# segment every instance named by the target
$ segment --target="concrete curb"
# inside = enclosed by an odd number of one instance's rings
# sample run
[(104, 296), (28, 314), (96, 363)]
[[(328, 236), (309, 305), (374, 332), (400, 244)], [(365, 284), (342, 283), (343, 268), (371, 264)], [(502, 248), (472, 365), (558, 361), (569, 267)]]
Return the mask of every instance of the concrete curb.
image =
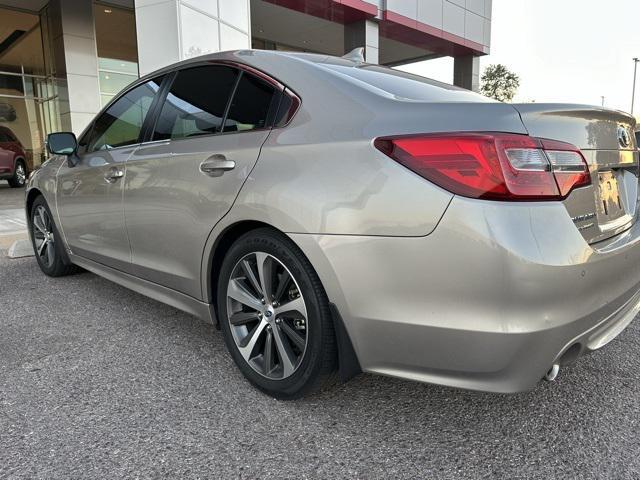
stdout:
[(10, 258), (20, 258), (34, 256), (33, 248), (29, 240), (16, 240), (11, 246), (8, 251), (7, 256)]

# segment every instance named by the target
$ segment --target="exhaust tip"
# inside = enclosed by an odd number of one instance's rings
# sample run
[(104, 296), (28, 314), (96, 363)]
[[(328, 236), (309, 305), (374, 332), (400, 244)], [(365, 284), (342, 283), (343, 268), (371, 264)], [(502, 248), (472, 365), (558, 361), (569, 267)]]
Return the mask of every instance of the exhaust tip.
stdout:
[(560, 365), (558, 364), (554, 364), (545, 375), (544, 378), (545, 380), (550, 382), (555, 380), (558, 374), (560, 369)]

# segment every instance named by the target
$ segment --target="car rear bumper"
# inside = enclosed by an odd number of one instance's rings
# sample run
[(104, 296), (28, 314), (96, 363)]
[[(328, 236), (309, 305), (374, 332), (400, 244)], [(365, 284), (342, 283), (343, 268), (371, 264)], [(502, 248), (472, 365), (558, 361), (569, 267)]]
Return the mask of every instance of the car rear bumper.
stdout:
[(566, 363), (589, 351), (602, 347), (621, 332), (640, 311), (640, 228), (638, 224), (611, 240), (592, 246), (588, 245), (577, 230), (563, 205), (555, 202), (512, 204), (454, 198), (436, 230), (427, 237), (405, 238), (353, 236), (290, 235), (310, 258), (317, 270), (330, 298), (340, 310), (363, 370), (417, 380), (465, 388), (501, 392), (515, 392), (532, 388), (556, 362)]

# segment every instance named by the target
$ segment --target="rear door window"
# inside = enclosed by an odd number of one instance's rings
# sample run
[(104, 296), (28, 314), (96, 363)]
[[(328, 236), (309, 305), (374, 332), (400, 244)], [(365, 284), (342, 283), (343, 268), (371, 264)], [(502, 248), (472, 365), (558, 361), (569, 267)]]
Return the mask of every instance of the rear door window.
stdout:
[(273, 86), (251, 74), (244, 72), (241, 78), (230, 106), (229, 111), (224, 127), (224, 132), (246, 131), (264, 128), (267, 126), (268, 116), (272, 106), (272, 102), (276, 99), (275, 90)]
[(191, 68), (179, 71), (171, 87), (155, 126), (153, 140), (177, 139), (219, 133), (222, 128), (223, 118), (231, 95), (235, 86), (239, 73), (235, 68), (219, 65), (212, 65)]

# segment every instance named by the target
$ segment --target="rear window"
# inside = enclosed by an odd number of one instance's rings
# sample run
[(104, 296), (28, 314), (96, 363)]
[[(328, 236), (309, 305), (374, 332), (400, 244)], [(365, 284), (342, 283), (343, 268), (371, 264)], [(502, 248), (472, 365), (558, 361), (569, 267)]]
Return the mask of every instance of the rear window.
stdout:
[(338, 74), (353, 79), (382, 91), (399, 99), (432, 102), (492, 102), (492, 100), (471, 91), (440, 82), (416, 75), (376, 65), (347, 66), (338, 64), (319, 64), (319, 66)]

